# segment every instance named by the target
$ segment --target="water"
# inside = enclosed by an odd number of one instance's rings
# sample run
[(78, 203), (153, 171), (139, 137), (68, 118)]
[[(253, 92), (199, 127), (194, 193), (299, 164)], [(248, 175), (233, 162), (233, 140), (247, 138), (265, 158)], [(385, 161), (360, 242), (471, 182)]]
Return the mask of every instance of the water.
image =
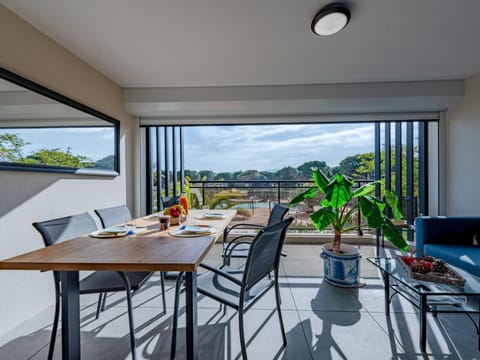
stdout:
[[(254, 202), (253, 205), (255, 209), (264, 209), (268, 208), (273, 207), (274, 203), (272, 202)], [(246, 209), (252, 209), (252, 202), (244, 202), (246, 203), (241, 203), (236, 205), (231, 208), (233, 209), (237, 209), (241, 208)]]

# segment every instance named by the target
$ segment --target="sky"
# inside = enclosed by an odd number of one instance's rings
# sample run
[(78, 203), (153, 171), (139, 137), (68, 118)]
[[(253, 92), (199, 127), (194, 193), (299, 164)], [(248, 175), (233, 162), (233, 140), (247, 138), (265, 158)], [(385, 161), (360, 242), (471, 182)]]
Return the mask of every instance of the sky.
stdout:
[[(349, 123), (347, 124), (308, 124), (221, 126), (196, 126), (184, 127), (185, 145), (185, 169), (194, 170), (212, 170), (217, 173), (244, 170), (275, 171), (287, 166), (297, 167), (308, 161), (318, 160), (326, 162), (329, 167), (337, 166), (339, 162), (348, 156), (373, 151), (374, 141), (374, 125), (363, 123)], [(19, 134), (28, 143), (23, 155), (28, 155), (35, 150), (44, 147), (66, 150), (70, 147), (74, 155), (81, 154), (95, 161), (113, 153), (113, 128), (67, 128), (45, 129), (0, 129), (0, 132), (11, 132)]]
[(374, 151), (374, 124), (350, 123), (348, 124), (314, 124), (227, 126), (208, 126), (184, 127), (185, 145), (185, 169), (194, 170), (212, 170), (216, 172), (231, 172), (241, 170), (252, 170), (267, 171), (278, 170), (286, 166), (298, 167), (305, 162), (314, 160), (325, 161), (329, 167), (337, 166), (347, 156)]
[(11, 133), (18, 134), (25, 142), (29, 143), (25, 148), (23, 155), (27, 156), (36, 150), (43, 148), (51, 149), (58, 148), (65, 151), (70, 147), (72, 154), (86, 156), (94, 161), (96, 161), (114, 153), (114, 127), (90, 127), (88, 128), (44, 128), (22, 129), (18, 128), (14, 129), (0, 129), (0, 133)]

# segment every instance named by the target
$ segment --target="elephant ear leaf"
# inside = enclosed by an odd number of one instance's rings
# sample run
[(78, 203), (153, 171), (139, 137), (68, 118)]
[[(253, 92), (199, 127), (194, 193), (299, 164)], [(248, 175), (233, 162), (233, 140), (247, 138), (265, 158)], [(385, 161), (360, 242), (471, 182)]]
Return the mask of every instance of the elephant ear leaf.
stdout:
[(384, 222), (384, 212), (385, 204), (372, 197), (364, 196), (359, 198), (359, 207), (361, 212), (366, 219), (369, 227), (372, 228), (377, 228), (381, 227)]
[(403, 237), (401, 232), (389, 219), (385, 219), (385, 220), (381, 227), (383, 233), (386, 239), (387, 238), (394, 245), (402, 251), (405, 252), (408, 250), (408, 244)]
[(329, 184), (329, 180), (325, 174), (318, 168), (312, 168), (313, 171), (312, 176), (313, 180), (315, 184), (322, 193), (325, 194), (325, 187)]
[(385, 189), (385, 200), (387, 204), (388, 204), (392, 211), (393, 218), (398, 221), (399, 220), (404, 217), (403, 216), (400, 206), (399, 200), (397, 196), (392, 192), (388, 190)]
[(312, 222), (319, 231), (321, 231), (327, 228), (330, 224), (334, 223), (336, 217), (336, 213), (335, 212), (331, 207), (327, 208), (328, 207), (323, 207), (312, 214), (311, 214), (310, 218)]
[(316, 195), (316, 189), (314, 188), (310, 188), (295, 197), (289, 202), (289, 206), (295, 205), (299, 203), (308, 198), (314, 198)]

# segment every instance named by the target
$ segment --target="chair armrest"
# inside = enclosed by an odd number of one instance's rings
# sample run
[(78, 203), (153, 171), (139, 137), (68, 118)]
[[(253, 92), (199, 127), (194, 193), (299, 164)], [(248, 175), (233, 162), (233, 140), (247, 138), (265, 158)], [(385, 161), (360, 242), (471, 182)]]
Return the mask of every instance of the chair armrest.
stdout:
[(254, 224), (243, 223), (239, 224), (236, 224), (230, 227), (226, 228), (224, 232), (224, 236), (228, 235), (230, 232), (231, 231), (237, 229), (261, 229), (265, 227), (264, 225)]
[[(250, 239), (250, 241), (254, 239), (256, 237), (256, 233), (255, 235), (251, 234), (242, 234), (244, 235), (240, 235), (227, 242), (226, 240), (224, 243), (225, 244), (229, 244), (224, 248), (228, 248), (230, 245), (235, 243), (239, 241), (240, 240), (245, 239)], [(242, 240), (244, 241), (246, 240)]]
[(244, 286), (243, 282), (232, 276), (219, 268), (213, 267), (207, 264), (201, 263), (200, 266), (201, 267), (213, 272), (227, 279), (240, 286)]
[[(226, 248), (225, 247), (224, 254), (225, 256), (230, 257), (231, 255), (231, 254), (236, 247), (242, 244), (251, 244), (251, 241), (238, 241), (236, 242), (230, 242)], [(228, 256), (227, 254), (228, 252)]]

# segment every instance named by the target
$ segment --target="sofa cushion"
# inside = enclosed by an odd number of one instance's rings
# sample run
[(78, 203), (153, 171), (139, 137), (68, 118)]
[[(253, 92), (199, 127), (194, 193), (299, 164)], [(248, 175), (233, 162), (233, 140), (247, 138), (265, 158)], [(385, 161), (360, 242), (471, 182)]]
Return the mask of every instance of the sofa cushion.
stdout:
[(480, 248), (475, 246), (461, 245), (449, 245), (429, 244), (425, 244), (423, 249), (425, 254), (437, 258), (439, 258), (452, 265), (460, 268), (479, 277), (480, 275)]

